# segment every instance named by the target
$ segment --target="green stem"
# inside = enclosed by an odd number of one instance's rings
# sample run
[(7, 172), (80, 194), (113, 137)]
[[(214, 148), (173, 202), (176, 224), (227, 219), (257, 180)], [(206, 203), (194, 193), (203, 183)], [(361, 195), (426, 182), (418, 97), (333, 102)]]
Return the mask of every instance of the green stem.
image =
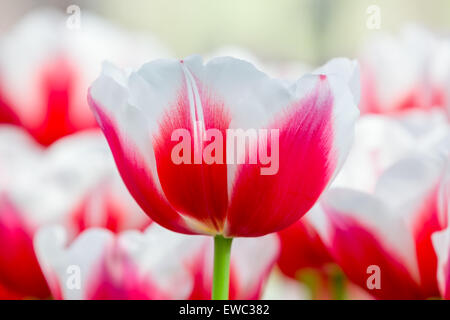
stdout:
[(213, 277), (212, 300), (229, 300), (229, 284), (230, 262), (230, 254), (231, 250), (232, 238), (225, 238), (221, 235), (217, 235), (214, 239), (214, 268)]

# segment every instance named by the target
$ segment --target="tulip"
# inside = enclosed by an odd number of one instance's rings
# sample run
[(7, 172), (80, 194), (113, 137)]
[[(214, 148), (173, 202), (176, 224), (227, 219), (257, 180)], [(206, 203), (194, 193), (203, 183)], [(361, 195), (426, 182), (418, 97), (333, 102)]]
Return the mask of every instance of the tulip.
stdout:
[(328, 296), (330, 279), (330, 268), (334, 262), (320, 236), (310, 220), (314, 214), (315, 208), (312, 208), (306, 216), (289, 227), (279, 232), (280, 244), (281, 245), (280, 256), (277, 264), (283, 274), (290, 278), (295, 279), (308, 287), (310, 295), (313, 299), (320, 298)]
[[(212, 255), (208, 254), (212, 239), (208, 237), (193, 237), (172, 233), (154, 224), (142, 232), (132, 230), (114, 234), (107, 229), (92, 228), (85, 231), (72, 241), (68, 241), (66, 229), (59, 226), (52, 226), (41, 229), (35, 237), (35, 246), (39, 261), (54, 296), (59, 299), (206, 299), (210, 296)], [(263, 285), (276, 260), (278, 251), (278, 242), (276, 236), (270, 235), (260, 239), (238, 239), (235, 243), (235, 249), (231, 258), (232, 278), (230, 285), (231, 297), (237, 299), (257, 299), (261, 294)]]
[(400, 37), (394, 37), (390, 35), (381, 35), (369, 42), (363, 49), (360, 55), (361, 67), (361, 87), (362, 91), (361, 104), (361, 113), (379, 113), (396, 115), (416, 109), (429, 110), (434, 108), (445, 109), (449, 99), (447, 89), (450, 76), (450, 41), (446, 39), (441, 39), (426, 30), (415, 27), (404, 28)]
[(48, 224), (59, 223), (66, 227), (71, 237), (89, 227), (95, 226), (109, 228), (114, 231), (120, 231), (128, 229), (144, 229), (150, 222), (131, 198), (121, 183), (101, 132), (87, 132), (62, 139), (45, 150), (23, 131), (15, 127), (2, 125), (0, 129), (0, 175), (6, 179), (0, 186), (0, 241), (4, 244), (0, 250), (0, 287), (4, 288), (0, 293), (6, 297), (49, 298), (50, 292), (36, 258), (33, 248), (33, 238), (38, 229)]
[(242, 60), (244, 60), (252, 64), (258, 69), (264, 72), (283, 79), (286, 81), (292, 81), (297, 80), (300, 74), (304, 74), (312, 70), (311, 66), (297, 61), (274, 61), (262, 60), (253, 53), (245, 48), (237, 46), (223, 46), (225, 47), (220, 47), (207, 55), (206, 60), (209, 60), (216, 57), (224, 56), (228, 56)]
[[(232, 237), (256, 237), (280, 230), (295, 222), (311, 208), (342, 164), (351, 144), (354, 122), (358, 115), (357, 64), (344, 59), (333, 61), (314, 74), (307, 75), (290, 85), (270, 78), (245, 61), (225, 57), (213, 59), (205, 65), (197, 55), (181, 60), (158, 60), (146, 64), (137, 71), (127, 74), (110, 64), (105, 64), (102, 73), (89, 90), (89, 102), (108, 141), (120, 173), (130, 192), (141, 207), (155, 222), (173, 231), (188, 234), (202, 234), (215, 236), (215, 288), (221, 292), (216, 297), (227, 298), (229, 253)], [(243, 145), (236, 145), (235, 134), (240, 132), (245, 134)]]
[(98, 71), (98, 65), (106, 58), (121, 63), (138, 62), (144, 56), (167, 55), (166, 50), (160, 47), (158, 43), (152, 39), (145, 39), (145, 46), (138, 35), (128, 34), (100, 19), (84, 11), (78, 30), (70, 29), (67, 24), (70, 17), (64, 13), (47, 9), (33, 11), (24, 16), (1, 41), (0, 58), (0, 123), (10, 123), (23, 127), (42, 145), (47, 146), (64, 136), (97, 126), (95, 120), (87, 105), (85, 97), (88, 86), (94, 79)]
[(441, 185), (439, 189), (438, 200), (438, 209), (440, 225), (444, 228), (448, 226), (448, 218), (450, 214), (450, 164), (448, 164), (444, 177), (443, 177)]
[(389, 117), (385, 115), (365, 115), (359, 118), (355, 127), (355, 140), (345, 163), (343, 167), (332, 184), (333, 187), (341, 187), (350, 188), (370, 193), (374, 191), (377, 182), (383, 172), (391, 166), (414, 151), (425, 151), (442, 137), (443, 132), (448, 131), (448, 123), (444, 112), (436, 112), (416, 111), (394, 117)]
[(308, 219), (314, 212), (309, 212), (308, 215), (291, 226), (283, 230), (278, 233), (281, 245), (280, 258), (278, 262), (281, 271), (286, 275), (292, 278), (297, 278), (299, 271), (303, 269), (319, 269), (324, 267), (329, 263), (333, 262), (332, 258), (329, 253), (320, 236)]
[(32, 297), (45, 298), (49, 297), (49, 292), (46, 283), (36, 259), (32, 243), (32, 236), (35, 230), (31, 224), (21, 217), (16, 207), (14, 207), (6, 196), (2, 195), (0, 199), (0, 240), (3, 244), (0, 250), (0, 282), (6, 291), (1, 292), (2, 298), (15, 297)]
[(381, 299), (420, 299), (438, 296), (436, 277), (437, 258), (432, 246), (431, 235), (443, 227), (439, 220), (438, 207), (438, 188), (441, 183), (449, 150), (449, 136), (445, 135), (428, 153), (416, 152), (397, 162), (381, 175), (373, 193), (369, 193), (343, 188), (332, 189), (323, 196), (320, 205), (324, 218), (321, 224), (316, 226), (335, 260), (350, 280), (357, 284), (374, 296)]

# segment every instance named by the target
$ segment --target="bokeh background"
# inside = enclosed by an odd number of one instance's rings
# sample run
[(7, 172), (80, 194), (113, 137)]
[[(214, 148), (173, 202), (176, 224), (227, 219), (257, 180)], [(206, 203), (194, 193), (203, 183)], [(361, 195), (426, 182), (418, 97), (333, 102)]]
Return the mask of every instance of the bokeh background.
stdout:
[(440, 34), (450, 33), (450, 2), (446, 0), (425, 1), (421, 0), (285, 0), (274, 1), (246, 0), (213, 1), (205, 0), (170, 0), (134, 0), (130, 1), (112, 0), (79, 1), (61, 0), (37, 1), (27, 0), (9, 1), (1, 0), (0, 5), (0, 34), (5, 32), (28, 11), (45, 6), (57, 7), (64, 11), (70, 5), (78, 5), (83, 10), (90, 10), (125, 28), (137, 31), (150, 32), (177, 55), (181, 57), (194, 53), (203, 53), (227, 46), (235, 46), (244, 47), (266, 60), (282, 61), (299, 59), (307, 64), (319, 64), (331, 57), (340, 56), (354, 57), (359, 47), (378, 30), (372, 30), (366, 27), (368, 16), (367, 9), (372, 5), (377, 5), (381, 10), (381, 31), (395, 33), (408, 24), (420, 24)]

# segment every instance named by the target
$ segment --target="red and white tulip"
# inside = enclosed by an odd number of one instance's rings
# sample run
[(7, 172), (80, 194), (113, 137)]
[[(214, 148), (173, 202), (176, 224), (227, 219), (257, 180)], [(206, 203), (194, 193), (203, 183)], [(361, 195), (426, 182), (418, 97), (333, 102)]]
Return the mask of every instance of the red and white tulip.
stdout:
[[(43, 271), (55, 298), (62, 299), (209, 299), (211, 294), (212, 250), (212, 239), (208, 237), (192, 237), (173, 233), (153, 224), (145, 232), (131, 231), (115, 234), (108, 230), (95, 228), (84, 231), (73, 241), (68, 241), (65, 229), (61, 227), (48, 227), (41, 230), (35, 238), (35, 247)], [(233, 245), (234, 249), (231, 258), (231, 272), (230, 291), (232, 299), (256, 299), (260, 297), (264, 283), (277, 258), (278, 252), (278, 242), (276, 236), (270, 235), (260, 239), (237, 239)]]
[(9, 123), (21, 126), (25, 129), (42, 145), (47, 146), (62, 137), (84, 129), (95, 127), (96, 123), (86, 101), (87, 86), (95, 79), (102, 61), (106, 59), (127, 65), (143, 61), (143, 57), (167, 56), (167, 52), (153, 39), (145, 38), (127, 33), (91, 14), (84, 12), (80, 21), (79, 29), (73, 30), (67, 27), (68, 16), (55, 10), (44, 9), (30, 12), (0, 40), (0, 123)]
[(115, 232), (130, 228), (143, 229), (151, 222), (135, 203), (121, 184), (105, 141), (100, 132), (87, 132), (62, 139), (45, 150), (36, 144), (32, 138), (18, 128), (10, 126), (0, 126), (0, 150), (4, 156), (0, 162), (2, 177), (7, 178), (0, 191), (0, 241), (4, 244), (0, 250), (0, 285), (10, 292), (9, 296), (48, 298), (50, 294), (36, 259), (32, 241), (35, 233), (40, 227), (55, 223), (64, 224), (72, 238), (86, 228), (93, 226), (109, 228)]
[[(105, 64), (101, 75), (92, 85), (89, 92), (90, 104), (107, 139), (124, 182), (137, 202), (154, 221), (173, 231), (189, 234), (223, 235), (227, 237), (247, 237), (260, 236), (283, 229), (296, 221), (310, 209), (342, 165), (352, 142), (354, 123), (359, 113), (357, 107), (359, 94), (357, 90), (358, 65), (345, 59), (333, 61), (323, 69), (303, 77), (288, 86), (282, 81), (270, 78), (247, 62), (231, 58), (216, 58), (205, 64), (197, 55), (182, 60), (157, 60), (146, 64), (137, 71), (128, 74), (109, 64)], [(274, 169), (266, 164), (228, 161), (230, 154), (236, 155), (229, 145), (234, 139), (226, 139), (228, 129), (235, 130), (261, 129), (274, 130), (280, 134), (276, 146), (270, 138), (261, 144), (266, 150), (279, 151), (278, 163), (268, 163), (276, 165), (273, 174), (260, 174), (266, 170)], [(186, 163), (175, 163), (171, 156), (179, 141), (173, 141), (172, 134), (180, 128), (195, 138), (187, 144), (194, 151), (188, 155)], [(211, 150), (211, 139), (206, 133), (211, 129), (223, 137), (222, 141), (215, 141), (224, 152), (212, 163), (194, 162)], [(255, 150), (247, 145), (238, 151), (237, 159), (248, 159), (248, 155)]]

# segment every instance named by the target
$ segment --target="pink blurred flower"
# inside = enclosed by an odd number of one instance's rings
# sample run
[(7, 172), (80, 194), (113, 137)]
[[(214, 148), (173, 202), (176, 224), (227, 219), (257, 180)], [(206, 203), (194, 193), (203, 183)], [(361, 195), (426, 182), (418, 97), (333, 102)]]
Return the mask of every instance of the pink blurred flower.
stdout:
[[(72, 242), (68, 242), (64, 227), (50, 227), (42, 229), (35, 238), (35, 247), (41, 265), (52, 292), (56, 299), (209, 299), (211, 294), (212, 250), (212, 239), (208, 237), (191, 237), (170, 232), (156, 225), (152, 225), (145, 232), (127, 231), (116, 235), (105, 229), (90, 229), (82, 233)], [(278, 255), (278, 242), (276, 236), (271, 235), (260, 239), (238, 239), (233, 243), (234, 249), (231, 258), (231, 279), (230, 286), (231, 298), (240, 299), (256, 299), (260, 297), (263, 285)], [(78, 273), (80, 277), (78, 287), (75, 277)]]
[[(381, 175), (372, 194), (341, 188), (332, 189), (323, 196), (320, 207), (325, 217), (320, 224), (316, 225), (335, 260), (343, 270), (349, 279), (368, 291), (373, 296), (383, 299), (419, 299), (439, 296), (436, 277), (437, 258), (432, 246), (431, 235), (444, 227), (440, 222), (438, 210), (438, 191), (448, 157), (449, 136), (445, 135), (437, 144), (426, 153), (419, 152), (411, 154), (395, 163)], [(368, 270), (370, 266), (380, 267), (381, 288), (369, 288), (367, 282), (370, 275)]]
[(80, 23), (80, 29), (72, 30), (66, 27), (68, 15), (48, 9), (42, 9), (28, 13), (0, 42), (0, 123), (9, 123), (22, 126), (42, 145), (47, 146), (64, 136), (96, 126), (95, 120), (86, 102), (87, 85), (94, 80), (101, 62), (106, 59), (125, 64), (137, 63), (145, 57), (167, 56), (167, 52), (153, 39), (144, 39), (135, 35), (126, 33), (104, 21), (84, 11)]
[(32, 238), (36, 228), (28, 223), (20, 216), (20, 212), (15, 208), (3, 194), (0, 198), (0, 241), (3, 244), (0, 249), (0, 285), (6, 289), (0, 292), (2, 299), (8, 298), (31, 297), (45, 298), (49, 297), (49, 292), (45, 281), (43, 277), (33, 249)]
[(287, 82), (291, 82), (297, 80), (301, 74), (302, 75), (312, 71), (312, 67), (298, 61), (275, 61), (262, 59), (244, 47), (230, 45), (217, 48), (213, 52), (209, 52), (206, 58), (208, 60), (218, 57), (228, 56), (234, 58), (247, 61), (263, 72), (271, 75), (275, 77), (283, 79)]
[(387, 35), (381, 35), (366, 44), (360, 56), (362, 92), (361, 103), (361, 113), (369, 113), (397, 114), (414, 109), (429, 110), (433, 108), (445, 109), (450, 102), (448, 87), (450, 80), (450, 39), (443, 39), (421, 28), (410, 26), (404, 30), (401, 37), (397, 38)]
[(448, 222), (450, 211), (450, 161), (449, 159), (447, 166), (446, 172), (441, 184), (439, 192), (439, 196), (438, 210), (440, 217), (441, 224), (447, 228), (444, 230), (434, 233), (432, 237), (434, 247), (438, 260), (437, 280), (441, 294), (444, 299), (450, 300), (450, 226)]
[(314, 214), (314, 207), (306, 216), (289, 227), (283, 230), (278, 233), (280, 240), (281, 247), (278, 265), (283, 273), (289, 277), (297, 279), (301, 270), (308, 269), (322, 269), (327, 265), (334, 262), (320, 236), (313, 226), (309, 221), (309, 217)]
[(333, 298), (334, 285), (333, 280), (334, 273), (339, 272), (335, 267), (333, 259), (328, 251), (319, 234), (310, 220), (315, 215), (316, 207), (313, 207), (306, 216), (289, 227), (277, 233), (280, 239), (280, 255), (277, 264), (280, 270), (284, 275), (297, 281), (297, 286), (304, 285), (308, 292), (311, 299), (328, 299)]
[[(358, 115), (358, 68), (356, 63), (344, 59), (336, 60), (313, 74), (307, 75), (290, 85), (270, 78), (244, 61), (226, 57), (213, 59), (205, 65), (197, 55), (183, 60), (159, 60), (146, 64), (137, 71), (128, 75), (111, 65), (105, 65), (101, 75), (90, 88), (90, 103), (109, 143), (118, 168), (126, 185), (138, 203), (153, 220), (172, 231), (190, 234), (222, 234), (226, 237), (259, 236), (283, 229), (296, 221), (310, 209), (344, 161), (352, 140), (354, 122)], [(279, 129), (279, 171), (273, 175), (261, 175), (260, 170), (266, 165), (254, 164), (225, 164), (224, 160), (211, 164), (175, 164), (170, 157), (176, 143), (170, 138), (174, 130), (182, 128), (201, 140), (200, 147), (191, 156), (202, 155), (206, 144), (202, 131), (198, 135), (197, 126), (201, 130), (218, 129), (224, 138), (228, 129)], [(225, 154), (230, 152), (225, 138), (222, 147), (227, 145)], [(248, 145), (245, 149), (247, 156), (249, 151)]]

